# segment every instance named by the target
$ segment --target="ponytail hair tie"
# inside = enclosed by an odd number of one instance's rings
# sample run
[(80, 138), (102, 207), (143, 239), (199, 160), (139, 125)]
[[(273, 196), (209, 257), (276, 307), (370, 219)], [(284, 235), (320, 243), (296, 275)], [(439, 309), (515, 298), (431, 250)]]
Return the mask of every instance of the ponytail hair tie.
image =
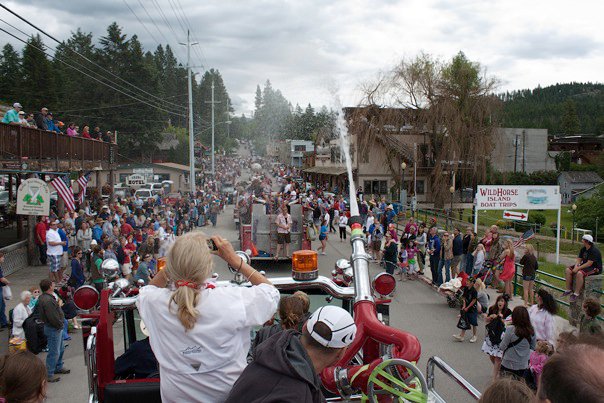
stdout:
[(179, 287), (188, 287), (192, 289), (197, 289), (199, 288), (198, 284), (194, 282), (190, 282), (185, 280), (180, 280), (176, 281), (176, 286)]

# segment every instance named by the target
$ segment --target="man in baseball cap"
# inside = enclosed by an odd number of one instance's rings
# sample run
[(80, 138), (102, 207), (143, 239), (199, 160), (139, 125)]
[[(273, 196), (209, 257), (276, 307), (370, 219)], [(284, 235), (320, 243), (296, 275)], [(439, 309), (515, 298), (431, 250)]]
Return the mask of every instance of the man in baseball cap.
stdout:
[(8, 110), (5, 114), (2, 120), (2, 123), (15, 124), (20, 124), (19, 113), (21, 111), (22, 107), (20, 103), (17, 102), (13, 104), (13, 109)]
[(356, 334), (356, 326), (350, 313), (341, 308), (329, 305), (320, 308), (314, 312), (303, 327), (301, 334), (293, 330), (286, 330), (275, 334), (257, 347), (253, 362), (248, 365), (234, 385), (226, 402), (255, 401), (313, 402), (324, 402), (319, 375), (322, 370), (338, 362), (354, 339)]
[[(570, 301), (573, 302), (577, 299), (584, 285), (584, 280), (587, 276), (600, 274), (602, 271), (602, 257), (601, 253), (594, 244), (594, 240), (592, 236), (588, 234), (582, 236), (582, 240), (583, 246), (579, 253), (574, 266), (567, 267), (565, 272), (566, 284), (566, 289), (562, 296), (566, 296), (570, 295)], [(574, 291), (573, 288), (573, 279), (574, 281)]]

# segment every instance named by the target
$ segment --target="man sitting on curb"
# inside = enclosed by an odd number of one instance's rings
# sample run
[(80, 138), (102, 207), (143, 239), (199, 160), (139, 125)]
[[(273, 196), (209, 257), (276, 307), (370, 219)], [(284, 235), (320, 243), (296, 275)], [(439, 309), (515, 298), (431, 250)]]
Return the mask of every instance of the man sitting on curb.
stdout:
[[(561, 296), (567, 296), (571, 294), (570, 301), (573, 302), (577, 299), (584, 285), (584, 278), (591, 275), (599, 275), (602, 271), (602, 259), (601, 252), (595, 247), (592, 235), (584, 235), (582, 238), (583, 246), (576, 260), (576, 264), (567, 268), (565, 272), (566, 282), (566, 290)], [(572, 288), (573, 280), (574, 278), (574, 294)]]
[(287, 330), (274, 335), (258, 346), (254, 361), (248, 365), (234, 385), (226, 402), (321, 402), (325, 401), (321, 391), (321, 382), (319, 375), (323, 369), (338, 362), (354, 339), (356, 332), (356, 326), (350, 314), (343, 309), (335, 306), (324, 306), (315, 311), (303, 327), (301, 335), (294, 330)]

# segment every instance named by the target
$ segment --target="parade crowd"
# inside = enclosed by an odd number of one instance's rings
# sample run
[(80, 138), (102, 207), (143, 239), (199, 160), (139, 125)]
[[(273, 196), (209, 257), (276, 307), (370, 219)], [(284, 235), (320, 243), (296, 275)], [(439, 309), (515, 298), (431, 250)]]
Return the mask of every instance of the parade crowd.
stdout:
[[(102, 260), (113, 259), (119, 263), (123, 276), (148, 284), (139, 290), (137, 308), (149, 334), (146, 349), (159, 364), (161, 397), (163, 402), (325, 402), (319, 374), (340, 360), (355, 337), (356, 326), (350, 312), (329, 304), (310, 313), (309, 297), (303, 293), (281, 296), (270, 280), (251, 267), (222, 236), (210, 237), (216, 250), (210, 250), (208, 239), (202, 232), (191, 230), (212, 220), (212, 211), (219, 212), (226, 201), (210, 181), (194, 196), (185, 196), (174, 206), (127, 199), (103, 206), (97, 211), (80, 210), (77, 215), (41, 217), (35, 230), (42, 262), (45, 257), (51, 274), (30, 295), (24, 294), (23, 302), (26, 313), (32, 299), (44, 326), (48, 352), (45, 367), (31, 352), (23, 351), (2, 358), (0, 362), (0, 394), (8, 401), (44, 401), (47, 382), (58, 382), (58, 375), (70, 372), (62, 364), (63, 342), (70, 319), (66, 312), (71, 288), (88, 282), (102, 288)], [(451, 294), (460, 304), (458, 328), (462, 331), (453, 338), (464, 342), (466, 330), (472, 330), (471, 342), (477, 342), (478, 317), (484, 316), (487, 332), (482, 348), (493, 364), (493, 382), (485, 391), (480, 402), (604, 402), (604, 377), (599, 367), (604, 357), (601, 330), (595, 318), (600, 305), (585, 301), (581, 332), (556, 335), (552, 320), (557, 308), (554, 298), (544, 290), (524, 295), (525, 302), (511, 310), (507, 307), (512, 295), (510, 286), (517, 259), (515, 243), (503, 238), (495, 225), (480, 237), (470, 229), (445, 231), (433, 223), (419, 223), (410, 217), (401, 228), (399, 215), (386, 199), (363, 194), (359, 188), (356, 195), (373, 259), (386, 271), (402, 280), (416, 279), (430, 269), (432, 284), (439, 288), (458, 279), (460, 287)], [(245, 189), (238, 190), (236, 201), (242, 222), (248, 219), (252, 204), (260, 203), (277, 216), (280, 244), (288, 254), (290, 223), (288, 205), (301, 203), (309, 239), (318, 238), (320, 253), (326, 254), (326, 240), (334, 233), (344, 242), (351, 208), (347, 197), (295, 181), (295, 168), (275, 168), (279, 191), (272, 192), (273, 179), (259, 173)], [(214, 253), (251, 283), (251, 287), (211, 287)], [(601, 273), (601, 258), (591, 238), (583, 238), (584, 246), (569, 276)], [(538, 264), (531, 248), (525, 248), (523, 281), (532, 284)], [(500, 289), (501, 293), (492, 304), (484, 292), (486, 284)], [(156, 273), (155, 260), (166, 254), (166, 268)], [(209, 205), (209, 216), (199, 206)], [(71, 275), (65, 275), (71, 259)]]

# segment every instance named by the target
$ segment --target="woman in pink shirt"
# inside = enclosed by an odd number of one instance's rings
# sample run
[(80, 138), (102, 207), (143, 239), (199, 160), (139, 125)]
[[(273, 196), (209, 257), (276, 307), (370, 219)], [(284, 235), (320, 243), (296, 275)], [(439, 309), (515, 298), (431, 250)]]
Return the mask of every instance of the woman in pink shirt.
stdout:
[(73, 137), (77, 136), (77, 132), (75, 128), (75, 124), (76, 123), (72, 122), (68, 125), (66, 132), (67, 135)]

